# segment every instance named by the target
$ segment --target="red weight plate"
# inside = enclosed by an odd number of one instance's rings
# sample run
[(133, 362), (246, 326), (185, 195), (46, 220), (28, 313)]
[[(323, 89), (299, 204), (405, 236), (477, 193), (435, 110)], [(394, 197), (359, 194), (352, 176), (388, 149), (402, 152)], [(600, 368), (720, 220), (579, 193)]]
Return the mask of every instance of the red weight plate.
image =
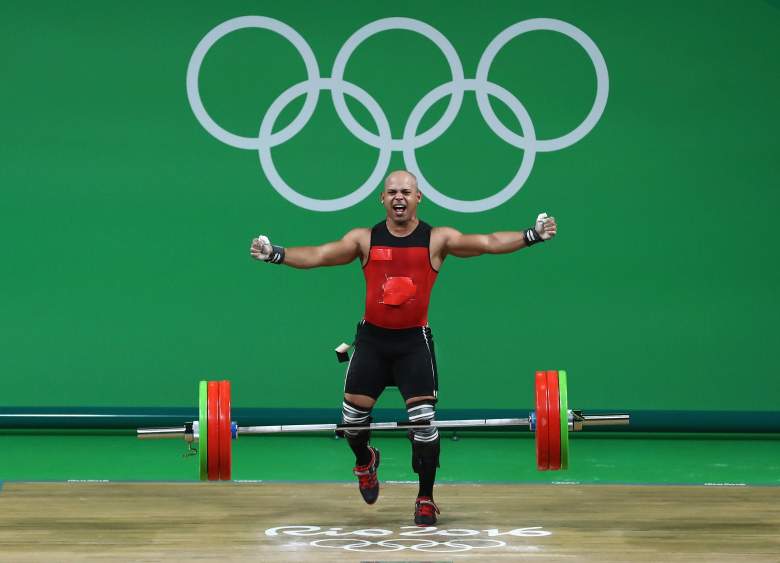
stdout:
[(549, 470), (560, 470), (561, 464), (561, 436), (560, 400), (558, 370), (551, 370), (546, 372), (548, 386), (547, 387), (549, 426), (548, 434), (549, 438)]
[(230, 381), (224, 380), (219, 382), (219, 419), (220, 463), (219, 471), (221, 480), (231, 480), (231, 448), (232, 444), (231, 425), (231, 408), (230, 404), (231, 400)]
[(208, 465), (208, 478), (210, 481), (219, 480), (220, 455), (219, 454), (220, 450), (219, 407), (219, 383), (215, 381), (208, 381), (208, 402), (207, 406), (208, 418), (207, 428), (208, 440), (207, 446), (208, 452), (207, 467)]
[(537, 371), (535, 375), (536, 415), (536, 441), (537, 469), (541, 471), (549, 469), (549, 424), (546, 371)]

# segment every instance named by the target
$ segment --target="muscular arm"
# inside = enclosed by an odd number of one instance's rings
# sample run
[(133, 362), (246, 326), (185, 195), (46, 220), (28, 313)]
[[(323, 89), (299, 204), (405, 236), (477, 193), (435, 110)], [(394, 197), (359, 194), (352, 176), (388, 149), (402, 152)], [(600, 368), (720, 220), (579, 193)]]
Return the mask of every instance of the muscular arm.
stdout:
[[(432, 234), (431, 254), (432, 262), (436, 268), (444, 259), (449, 254), (459, 257), (471, 257), (486, 254), (502, 254), (516, 251), (536, 242), (548, 240), (556, 235), (557, 229), (555, 218), (542, 213), (537, 217), (537, 221), (534, 227), (525, 231), (504, 231), (487, 234), (463, 234), (455, 229), (447, 227), (435, 228)], [(532, 238), (529, 244), (528, 235)]]
[(500, 254), (513, 252), (527, 246), (523, 231), (505, 231), (488, 234), (463, 234), (454, 229), (445, 228), (443, 249), (445, 255), (451, 254), (458, 257), (471, 257), (486, 254)]
[(363, 240), (370, 236), (368, 229), (353, 229), (340, 240), (316, 246), (286, 247), (285, 251), (284, 264), (295, 268), (306, 269), (325, 266), (334, 266), (347, 264), (358, 258), (363, 256)]

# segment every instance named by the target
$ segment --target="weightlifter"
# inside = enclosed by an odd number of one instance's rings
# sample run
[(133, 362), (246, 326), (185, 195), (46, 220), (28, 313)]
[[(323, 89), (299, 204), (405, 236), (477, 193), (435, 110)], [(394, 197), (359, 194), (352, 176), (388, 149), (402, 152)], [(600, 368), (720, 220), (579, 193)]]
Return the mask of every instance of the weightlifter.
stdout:
[[(350, 231), (340, 240), (317, 246), (286, 248), (272, 244), (265, 235), (252, 240), (250, 254), (257, 260), (299, 268), (344, 265), (360, 259), (366, 283), (365, 313), (358, 325), (353, 354), (346, 371), (342, 415), (344, 424), (368, 425), (373, 405), (386, 387), (397, 386), (405, 402), (410, 422), (434, 421), (438, 387), (438, 377), (432, 332), (428, 324), (428, 309), (431, 290), (446, 256), (465, 257), (509, 253), (550, 239), (556, 235), (556, 219), (540, 213), (534, 227), (520, 231), (495, 232), (491, 234), (463, 234), (450, 227), (432, 227), (417, 218), (417, 208), (423, 197), (414, 175), (406, 171), (394, 171), (385, 180), (379, 199), (386, 211), (386, 219), (371, 228), (358, 228)], [(419, 476), (419, 489), (415, 504), (414, 521), (418, 526), (429, 526), (436, 523), (439, 510), (433, 499), (433, 487), (439, 462), (440, 440), (437, 428), (433, 426), (409, 432), (412, 446), (412, 468)], [(367, 504), (375, 503), (379, 494), (377, 471), (380, 464), (380, 451), (369, 444), (370, 431), (348, 431), (344, 432), (357, 460), (353, 472), (358, 479), (360, 493)]]

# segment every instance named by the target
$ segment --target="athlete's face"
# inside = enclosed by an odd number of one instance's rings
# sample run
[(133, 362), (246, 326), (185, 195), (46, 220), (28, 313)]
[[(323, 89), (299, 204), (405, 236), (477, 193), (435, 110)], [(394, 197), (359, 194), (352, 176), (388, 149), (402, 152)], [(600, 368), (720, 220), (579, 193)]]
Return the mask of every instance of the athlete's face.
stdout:
[(395, 173), (390, 175), (386, 181), (381, 196), (381, 200), (386, 210), (387, 217), (391, 220), (399, 224), (403, 224), (415, 218), (417, 206), (421, 199), (422, 195), (417, 186), (416, 181), (413, 176), (407, 173)]

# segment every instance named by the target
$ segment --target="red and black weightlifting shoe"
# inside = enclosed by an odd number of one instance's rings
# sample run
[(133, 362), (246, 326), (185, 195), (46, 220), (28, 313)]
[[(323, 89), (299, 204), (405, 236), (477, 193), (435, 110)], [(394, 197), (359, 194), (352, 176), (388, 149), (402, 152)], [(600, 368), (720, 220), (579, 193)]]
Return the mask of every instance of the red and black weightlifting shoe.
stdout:
[(358, 479), (360, 492), (364, 500), (368, 504), (373, 504), (377, 501), (379, 494), (379, 484), (377, 476), (377, 472), (380, 462), (380, 453), (378, 449), (368, 446), (371, 453), (371, 461), (365, 465), (358, 465), (353, 468), (353, 473)]
[(440, 513), (440, 512), (437, 506), (430, 497), (420, 496), (416, 498), (414, 518), (415, 524), (420, 527), (432, 526), (436, 524), (437, 520), (436, 515)]

